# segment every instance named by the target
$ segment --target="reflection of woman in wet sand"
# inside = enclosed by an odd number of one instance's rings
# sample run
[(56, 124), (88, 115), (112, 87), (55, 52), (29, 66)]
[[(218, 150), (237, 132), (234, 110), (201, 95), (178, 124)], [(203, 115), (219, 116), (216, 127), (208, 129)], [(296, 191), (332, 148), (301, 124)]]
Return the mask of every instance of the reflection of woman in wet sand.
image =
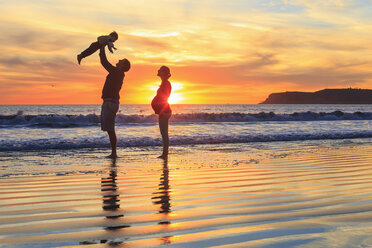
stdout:
[(165, 159), (168, 154), (169, 143), (168, 128), (168, 122), (171, 116), (172, 111), (169, 105), (168, 101), (172, 88), (170, 83), (168, 80), (171, 76), (169, 67), (163, 66), (158, 70), (157, 76), (161, 77), (162, 82), (157, 92), (157, 94), (153, 99), (151, 104), (153, 109), (154, 109), (155, 113), (159, 115), (159, 126), (162, 138), (163, 150), (162, 155), (158, 157)]
[[(152, 202), (155, 204), (159, 204), (160, 208), (159, 213), (164, 214), (164, 218), (165, 216), (166, 218), (171, 211), (170, 196), (170, 194), (169, 175), (168, 162), (166, 158), (163, 163), (163, 171), (160, 179), (159, 190), (152, 194), (156, 194), (157, 195), (151, 198), (155, 201)], [(159, 224), (170, 224), (170, 222), (166, 220), (162, 220), (164, 221), (159, 222)]]
[[(158, 211), (159, 214), (161, 214), (161, 219), (158, 223), (158, 224), (163, 226), (164, 230), (168, 230), (168, 225), (172, 224), (171, 223), (168, 215), (172, 212), (171, 207), (170, 189), (169, 178), (168, 160), (164, 159), (163, 163), (163, 167), (162, 174), (160, 178), (159, 190), (153, 193), (156, 196), (152, 196), (153, 204), (159, 205), (160, 209)], [(173, 236), (165, 236), (161, 238), (163, 244), (167, 244), (171, 242), (171, 237)]]

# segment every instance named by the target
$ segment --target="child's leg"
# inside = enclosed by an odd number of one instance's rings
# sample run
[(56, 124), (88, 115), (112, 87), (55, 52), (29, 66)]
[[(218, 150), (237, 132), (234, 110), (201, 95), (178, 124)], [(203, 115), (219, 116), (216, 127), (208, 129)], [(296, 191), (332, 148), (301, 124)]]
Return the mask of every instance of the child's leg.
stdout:
[(80, 54), (80, 60), (85, 57), (89, 56), (95, 52), (100, 49), (100, 45), (97, 40), (97, 42), (93, 42), (89, 47)]

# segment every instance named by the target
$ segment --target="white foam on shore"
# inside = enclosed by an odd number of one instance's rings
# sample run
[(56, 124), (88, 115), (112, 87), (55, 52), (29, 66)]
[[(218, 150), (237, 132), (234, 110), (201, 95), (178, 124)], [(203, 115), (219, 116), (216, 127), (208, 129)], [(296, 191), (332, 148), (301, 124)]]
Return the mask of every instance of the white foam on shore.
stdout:
[[(273, 112), (247, 113), (240, 113), (236, 112), (232, 113), (190, 113), (180, 114), (174, 113), (170, 121), (173, 123), (204, 123), (243, 122), (264, 122), (273, 121), (277, 122), (298, 121), (323, 121), (346, 120), (372, 120), (372, 112), (359, 112), (349, 113), (340, 111), (326, 112), (316, 112), (308, 111), (306, 112), (296, 112), (289, 114), (277, 114)], [(0, 127), (21, 127), (50, 128), (84, 127), (98, 125), (100, 122), (100, 116), (96, 114), (80, 115), (61, 115), (52, 114), (48, 115), (0, 115)], [(154, 115), (133, 115), (118, 114), (116, 121), (117, 125), (136, 124), (157, 123), (157, 117)]]
[[(318, 132), (265, 133), (252, 133), (237, 135), (229, 135), (217, 134), (193, 136), (191, 135), (172, 135), (169, 143), (173, 146), (195, 145), (206, 144), (223, 144), (246, 143), (268, 142), (291, 141), (322, 140), (338, 140), (349, 139), (372, 138), (372, 130), (360, 131), (344, 131), (327, 130)], [(33, 151), (51, 149), (58, 149), (65, 150), (72, 149), (95, 148), (105, 148), (109, 147), (109, 143), (108, 138), (80, 136), (72, 139), (66, 138), (41, 138), (10, 140), (0, 140), (0, 151), (4, 152), (9, 151)], [(156, 136), (138, 137), (133, 136), (129, 137), (119, 137), (117, 146), (122, 148), (131, 147), (150, 147), (161, 146), (162, 143), (160, 138)]]

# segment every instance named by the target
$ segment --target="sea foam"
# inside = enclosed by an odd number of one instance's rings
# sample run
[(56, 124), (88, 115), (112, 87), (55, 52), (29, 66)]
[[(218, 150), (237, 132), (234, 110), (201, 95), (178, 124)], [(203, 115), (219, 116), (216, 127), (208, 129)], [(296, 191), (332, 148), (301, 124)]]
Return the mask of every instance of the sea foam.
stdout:
[[(362, 112), (346, 113), (341, 111), (325, 112), (314, 112), (309, 111), (305, 112), (296, 112), (289, 114), (277, 114), (273, 112), (247, 113), (240, 113), (236, 112), (228, 113), (194, 113), (174, 114), (169, 122), (178, 123), (188, 123), (233, 122), (258, 122), (277, 121), (281, 122), (290, 121), (320, 121), (343, 120), (372, 120), (372, 112)], [(51, 114), (49, 115), (0, 115), (0, 127), (16, 127), (57, 128), (81, 127), (99, 125), (100, 121), (100, 116), (96, 114), (80, 115), (57, 115)], [(116, 125), (138, 124), (147, 123), (152, 124), (157, 123), (157, 119), (156, 115), (133, 115), (117, 114)]]
[[(319, 140), (336, 139), (345, 139), (368, 138), (372, 138), (372, 129), (371, 131), (347, 132), (333, 132), (327, 131), (323, 132), (301, 133), (294, 133), (290, 134), (286, 133), (278, 134), (264, 134), (264, 133), (244, 135), (192, 135), (174, 135), (170, 137), (170, 145), (183, 145), (213, 144), (246, 143), (266, 142), (289, 141)], [(109, 147), (109, 143), (108, 139), (100, 137), (81, 137), (73, 139), (66, 139), (62, 138), (58, 139), (50, 138), (38, 138), (30, 140), (0, 140), (0, 151), (21, 151), (34, 150), (57, 149), (97, 148), (105, 148)], [(124, 137), (118, 137), (118, 147), (140, 147), (159, 146), (162, 144), (160, 138), (139, 136), (141, 137)]]

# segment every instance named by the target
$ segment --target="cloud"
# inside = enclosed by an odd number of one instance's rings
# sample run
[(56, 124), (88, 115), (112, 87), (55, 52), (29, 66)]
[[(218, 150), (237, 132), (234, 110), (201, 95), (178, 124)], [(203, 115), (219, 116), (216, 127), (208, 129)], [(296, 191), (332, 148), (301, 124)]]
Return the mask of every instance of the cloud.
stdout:
[(37, 29), (29, 26), (15, 23), (7, 22), (2, 22), (0, 25), (0, 30), (7, 30), (6, 35), (0, 36), (0, 43), (4, 49), (5, 46), (9, 48), (13, 47), (16, 48), (16, 52), (18, 51), (23, 53), (30, 52), (34, 53), (37, 52), (49, 52), (58, 53), (64, 50), (70, 50), (70, 45), (77, 42), (78, 38), (73, 35), (65, 33), (50, 32), (50, 30), (41, 29)]
[(138, 49), (159, 51), (159, 49), (166, 50), (172, 49), (171, 48), (170, 44), (165, 41), (161, 36), (157, 36), (153, 37), (149, 36), (144, 36), (132, 34), (130, 35), (124, 34), (119, 37), (122, 37), (125, 41), (125, 46), (127, 47), (131, 47), (133, 51), (134, 50)]
[(11, 71), (15, 71), (28, 70), (26, 71), (37, 73), (37, 72), (42, 73), (42, 72), (47, 73), (54, 74), (57, 76), (61, 76), (54, 73), (66, 72), (67, 71), (72, 72), (76, 72), (77, 68), (75, 64), (71, 61), (64, 57), (60, 57), (56, 56), (56, 57), (37, 58), (31, 57), (32, 58), (23, 57), (16, 57), (10, 56), (12, 57), (6, 57), (0, 58), (0, 66), (4, 67)]
[(113, 0), (109, 2), (81, 0), (75, 1), (13, 0), (0, 3), (0, 30), (4, 31), (0, 39), (0, 50), (2, 54), (0, 61), (0, 85), (6, 94), (8, 84), (19, 85), (18, 89), (26, 96), (31, 89), (51, 90), (48, 84), (55, 83), (58, 90), (64, 85), (66, 92), (62, 94), (70, 99), (69, 92), (80, 92), (85, 87), (91, 92), (100, 90), (107, 72), (101, 68), (97, 54), (84, 59), (80, 67), (76, 61), (76, 55), (89, 46), (97, 37), (115, 30), (119, 33), (119, 39), (115, 44), (119, 49), (113, 54), (107, 54), (112, 63), (124, 57), (128, 58), (133, 66), (126, 76), (125, 83), (126, 95), (134, 102), (141, 102), (137, 97), (142, 85), (157, 79), (156, 74), (157, 67), (164, 64), (172, 67), (175, 79), (188, 83), (200, 102), (210, 97), (207, 92), (211, 87), (216, 89), (215, 100), (221, 99), (224, 91), (231, 95), (238, 91), (242, 100), (245, 94), (252, 101), (275, 89), (302, 90), (353, 84), (367, 86), (372, 84), (370, 71), (372, 58), (371, 38), (372, 26), (370, 19), (371, 6), (368, 1), (334, 0), (329, 1), (291, 0), (273, 1), (269, 0), (235, 1), (209, 0), (202, 1), (190, 0), (160, 0), (155, 3), (149, 0), (125, 1)]
[[(359, 72), (344, 70), (337, 70), (337, 68), (313, 68), (302, 72), (289, 72), (285, 71), (278, 73), (269, 71), (263, 74), (248, 74), (240, 76), (240, 81), (245, 82), (249, 85), (255, 84), (258, 87), (264, 87), (270, 84), (285, 84), (290, 83), (291, 86), (291, 90), (319, 89), (344, 85), (344, 87), (357, 85), (363, 83), (369, 82), (372, 75), (372, 72)], [(238, 74), (237, 70), (241, 70), (240, 66), (239, 68), (230, 68), (234, 74)]]
[(7, 67), (23, 66), (27, 66), (29, 64), (21, 58), (19, 57), (5, 57), (1, 58), (0, 59), (0, 66)]
[(335, 8), (333, 7), (343, 8), (345, 7), (352, 6), (354, 1), (350, 0), (283, 0), (283, 3), (290, 5), (302, 5), (310, 8), (319, 7), (330, 7)]

